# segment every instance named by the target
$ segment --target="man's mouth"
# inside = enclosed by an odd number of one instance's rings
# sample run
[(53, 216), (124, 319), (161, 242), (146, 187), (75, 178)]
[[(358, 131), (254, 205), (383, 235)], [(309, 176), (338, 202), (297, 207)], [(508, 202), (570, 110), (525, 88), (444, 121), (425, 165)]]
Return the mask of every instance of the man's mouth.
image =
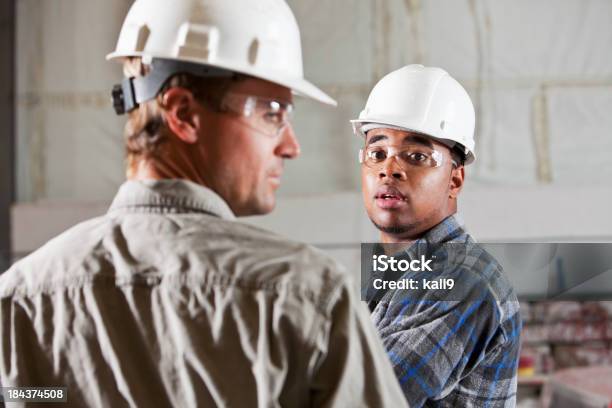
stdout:
[(397, 188), (389, 186), (384, 186), (379, 188), (375, 196), (375, 200), (378, 207), (384, 209), (391, 209), (398, 208), (404, 205), (406, 205), (407, 201), (406, 196), (403, 195)]
[(271, 182), (277, 186), (280, 185), (282, 173), (270, 173), (268, 176), (268, 178)]
[(390, 200), (398, 199), (396, 200), (404, 200), (404, 198), (402, 196), (393, 194), (381, 194), (383, 195), (379, 195), (375, 198), (379, 199)]

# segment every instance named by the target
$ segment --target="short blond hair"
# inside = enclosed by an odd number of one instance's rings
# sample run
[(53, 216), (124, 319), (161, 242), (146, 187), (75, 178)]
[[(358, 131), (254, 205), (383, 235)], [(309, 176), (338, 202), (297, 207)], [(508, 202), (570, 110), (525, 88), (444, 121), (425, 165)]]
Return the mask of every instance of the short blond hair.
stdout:
[[(232, 82), (238, 81), (247, 78), (247, 76), (237, 74), (230, 78), (202, 78), (187, 74), (176, 74), (169, 79), (155, 98), (142, 103), (135, 109), (128, 113), (128, 118), (124, 130), (124, 135), (128, 169), (135, 168), (136, 164), (141, 160), (155, 159), (161, 145), (165, 143), (170, 135), (170, 131), (165, 122), (162, 114), (165, 108), (163, 104), (163, 92), (171, 87), (181, 87), (191, 91), (197, 100), (216, 110), (220, 109), (220, 101)], [(150, 71), (150, 65), (143, 63), (141, 57), (128, 57), (123, 64), (123, 71), (125, 78), (146, 76)]]

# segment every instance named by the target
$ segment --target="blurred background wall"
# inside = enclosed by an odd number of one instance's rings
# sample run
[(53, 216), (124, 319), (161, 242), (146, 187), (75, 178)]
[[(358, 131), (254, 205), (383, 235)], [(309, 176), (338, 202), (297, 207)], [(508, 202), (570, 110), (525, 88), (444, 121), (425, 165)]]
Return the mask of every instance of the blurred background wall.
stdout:
[[(460, 211), (470, 231), (481, 241), (608, 241), (612, 239), (612, 218), (607, 214), (612, 198), (612, 23), (612, 1), (602, 0), (288, 0), (301, 28), (306, 76), (337, 99), (340, 107), (334, 109), (298, 99), (294, 124), (302, 146), (302, 157), (287, 164), (277, 210), (270, 215), (245, 220), (320, 246), (353, 269), (358, 266), (359, 242), (375, 240), (377, 235), (362, 209), (357, 154), (361, 141), (352, 134), (348, 120), (358, 115), (373, 85), (386, 73), (411, 62), (443, 67), (466, 87), (477, 107), (477, 162), (467, 168), (467, 184), (460, 201)], [(103, 213), (124, 178), (123, 118), (115, 116), (109, 101), (110, 88), (121, 79), (120, 67), (103, 59), (113, 48), (123, 19), (132, 1), (123, 0), (20, 0), (16, 2), (16, 202), (12, 210), (12, 248), (17, 257), (31, 251), (76, 221)]]

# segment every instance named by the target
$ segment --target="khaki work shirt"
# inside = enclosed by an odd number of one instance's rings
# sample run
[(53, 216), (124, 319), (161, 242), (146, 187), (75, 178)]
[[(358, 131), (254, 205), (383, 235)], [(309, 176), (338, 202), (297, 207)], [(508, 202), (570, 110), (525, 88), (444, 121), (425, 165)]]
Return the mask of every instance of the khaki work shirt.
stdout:
[(2, 386), (67, 386), (68, 406), (120, 407), (195, 406), (267, 407), (340, 406), (400, 407), (406, 404), (390, 364), (373, 327), (367, 309), (354, 294), (349, 276), (329, 258), (308, 245), (292, 242), (267, 231), (236, 221), (228, 205), (213, 191), (185, 180), (128, 181), (121, 187), (107, 215), (81, 223), (51, 241), (0, 276), (0, 381)]

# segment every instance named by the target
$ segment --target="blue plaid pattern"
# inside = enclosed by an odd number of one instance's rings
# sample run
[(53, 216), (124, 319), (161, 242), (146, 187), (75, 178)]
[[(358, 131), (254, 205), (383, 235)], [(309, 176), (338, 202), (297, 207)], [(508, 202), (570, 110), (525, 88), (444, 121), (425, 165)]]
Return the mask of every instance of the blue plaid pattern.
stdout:
[(518, 301), (498, 262), (467, 234), (455, 216), (450, 216), (394, 258), (415, 259), (424, 253), (435, 258), (433, 272), (406, 273), (402, 278), (411, 277), (421, 279), (426, 273), (431, 278), (453, 278), (459, 287), (451, 297), (435, 290), (398, 290), (385, 292), (379, 301), (369, 301), (373, 320), (381, 336), (407, 400), (412, 407), (514, 407), (516, 399), (517, 373), (521, 324)]

